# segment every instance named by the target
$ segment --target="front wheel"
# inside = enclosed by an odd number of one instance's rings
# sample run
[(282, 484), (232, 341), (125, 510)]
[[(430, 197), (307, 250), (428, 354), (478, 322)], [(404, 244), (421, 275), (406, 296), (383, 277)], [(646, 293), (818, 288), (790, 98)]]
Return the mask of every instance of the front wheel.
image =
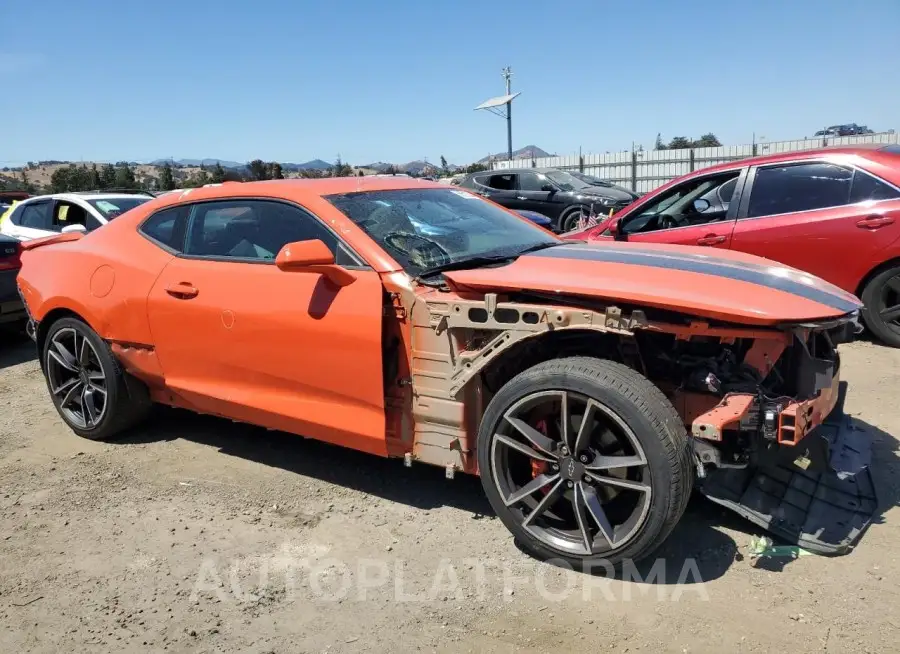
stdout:
[(585, 357), (571, 357), (544, 362), (521, 373), (501, 388), (488, 405), (479, 430), (478, 459), (483, 487), (494, 510), (524, 549), (539, 559), (560, 559), (577, 568), (589, 569), (602, 564), (616, 565), (627, 559), (645, 559), (663, 542), (681, 517), (691, 493), (693, 477), (688, 438), (681, 418), (655, 385), (635, 371), (615, 362)]
[(145, 387), (122, 369), (109, 347), (89, 326), (80, 320), (66, 317), (57, 321), (50, 326), (42, 351), (43, 367), (51, 397), (58, 412), (68, 426), (80, 436), (93, 440), (105, 440), (113, 437), (137, 422), (144, 416), (150, 404)]
[(572, 231), (576, 229), (582, 216), (587, 216), (590, 212), (579, 206), (571, 207), (562, 213), (559, 219), (557, 228), (560, 233), (564, 233)]

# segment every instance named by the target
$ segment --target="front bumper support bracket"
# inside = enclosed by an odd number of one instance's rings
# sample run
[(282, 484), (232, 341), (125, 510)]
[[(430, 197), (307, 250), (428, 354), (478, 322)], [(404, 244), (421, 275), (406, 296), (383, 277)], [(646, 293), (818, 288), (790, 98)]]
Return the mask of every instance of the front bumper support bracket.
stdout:
[(805, 439), (802, 446), (792, 448), (774, 447), (773, 454), (761, 456), (758, 465), (742, 469), (714, 469), (698, 482), (699, 490), (712, 501), (732, 510), (781, 539), (818, 554), (835, 555), (849, 552), (870, 523), (878, 508), (875, 488), (869, 466), (871, 461), (871, 434), (843, 412), (843, 391), (837, 405), (828, 418)]

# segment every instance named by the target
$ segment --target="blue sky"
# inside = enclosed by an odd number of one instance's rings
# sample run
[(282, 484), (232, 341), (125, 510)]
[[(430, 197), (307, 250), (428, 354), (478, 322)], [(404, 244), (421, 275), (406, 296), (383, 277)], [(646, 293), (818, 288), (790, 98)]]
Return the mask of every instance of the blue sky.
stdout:
[(629, 149), (633, 140), (650, 148), (657, 134), (695, 136), (712, 130), (725, 144), (749, 142), (752, 132), (772, 140), (803, 137), (828, 124), (856, 121), (875, 129), (900, 128), (897, 35), (900, 1), (758, 0), (751, 2), (569, 0), (557, 3), (543, 1), (317, 0), (200, 1), (4, 0), (0, 3), (0, 126), (1, 165), (41, 159), (105, 160), (204, 157), (243, 161), (255, 158), (295, 162), (340, 157), (353, 164), (445, 157), (462, 164), (506, 148), (505, 125), (500, 118), (472, 109), (484, 99), (503, 93), (502, 66), (513, 66), (513, 89), (523, 93), (513, 106), (513, 147), (534, 144), (558, 154)]

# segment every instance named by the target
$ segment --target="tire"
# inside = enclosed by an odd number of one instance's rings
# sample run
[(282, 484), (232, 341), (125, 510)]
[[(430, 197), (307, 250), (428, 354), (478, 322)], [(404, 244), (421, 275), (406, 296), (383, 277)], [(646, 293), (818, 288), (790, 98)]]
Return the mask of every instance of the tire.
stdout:
[[(587, 357), (572, 357), (546, 361), (519, 374), (500, 389), (486, 408), (478, 433), (478, 460), (482, 484), (491, 506), (523, 549), (538, 559), (562, 561), (573, 568), (587, 570), (620, 565), (623, 561), (645, 559), (662, 544), (682, 516), (692, 492), (694, 476), (690, 444), (682, 419), (659, 389), (642, 375), (619, 363)], [(581, 416), (591, 415), (591, 446), (609, 447), (601, 442), (618, 429), (625, 435), (622, 451), (632, 467), (598, 468), (596, 462), (613, 459), (575, 444), (570, 455), (549, 463), (537, 461), (543, 472), (537, 474), (533, 457), (510, 445), (510, 439), (531, 445), (530, 437), (547, 448), (528, 447), (541, 456), (550, 446), (529, 431), (529, 437), (511, 422), (521, 411), (542, 412), (540, 401), (555, 395), (568, 398), (559, 405), (568, 408), (568, 437), (558, 428), (559, 441), (582, 440), (575, 432), (579, 401), (585, 404)], [(613, 502), (620, 502), (619, 509), (633, 501), (636, 509), (621, 525), (613, 524)], [(607, 488), (614, 478), (613, 499), (602, 504), (600, 514), (608, 527), (604, 530), (593, 506)], [(551, 525), (563, 525), (562, 513), (571, 511), (575, 526), (572, 538)], [(525, 525), (549, 497), (561, 492), (530, 525)], [(560, 479), (526, 494), (527, 488), (555, 475)], [(595, 433), (601, 421), (613, 426), (601, 430), (599, 442)], [(606, 476), (614, 469), (626, 472), (626, 478)], [(545, 422), (548, 440), (554, 441), (549, 418)], [(530, 482), (526, 465), (512, 465), (531, 459)], [(524, 474), (519, 488), (512, 473)], [(519, 493), (524, 499), (510, 502)], [(625, 490), (615, 488), (627, 481)], [(579, 461), (588, 462), (576, 471)], [(562, 491), (557, 490), (560, 483), (567, 484)], [(627, 456), (630, 442), (633, 455)], [(589, 470), (600, 470), (595, 477)]]
[(58, 320), (50, 326), (41, 351), (42, 366), (53, 403), (64, 422), (78, 435), (91, 440), (109, 440), (136, 424), (145, 417), (151, 405), (146, 387), (124, 371), (105, 341), (84, 322), (75, 318), (66, 317)]
[(560, 233), (571, 231), (577, 227), (578, 218), (582, 212), (582, 207), (578, 206), (570, 207), (563, 211), (558, 220), (557, 227), (557, 231)]
[(900, 306), (900, 266), (895, 266), (881, 271), (868, 281), (860, 295), (863, 302), (862, 317), (866, 326), (875, 337), (890, 347), (900, 348), (900, 316), (893, 320), (886, 320), (882, 314), (885, 309)]

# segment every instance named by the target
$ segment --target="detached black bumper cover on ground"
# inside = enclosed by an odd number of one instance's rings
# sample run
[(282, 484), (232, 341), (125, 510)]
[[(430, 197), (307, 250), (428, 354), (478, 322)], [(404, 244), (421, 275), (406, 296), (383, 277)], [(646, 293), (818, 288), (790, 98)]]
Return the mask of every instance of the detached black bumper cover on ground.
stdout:
[[(871, 521), (878, 507), (875, 489), (870, 469), (871, 457), (871, 434), (843, 412), (845, 390), (842, 386), (839, 402), (824, 424), (795, 448), (779, 448), (761, 465), (754, 468), (713, 470), (699, 483), (699, 490), (711, 500), (734, 511), (783, 540), (818, 554), (834, 555), (848, 553)], [(795, 463), (800, 456), (810, 460), (805, 471)]]

